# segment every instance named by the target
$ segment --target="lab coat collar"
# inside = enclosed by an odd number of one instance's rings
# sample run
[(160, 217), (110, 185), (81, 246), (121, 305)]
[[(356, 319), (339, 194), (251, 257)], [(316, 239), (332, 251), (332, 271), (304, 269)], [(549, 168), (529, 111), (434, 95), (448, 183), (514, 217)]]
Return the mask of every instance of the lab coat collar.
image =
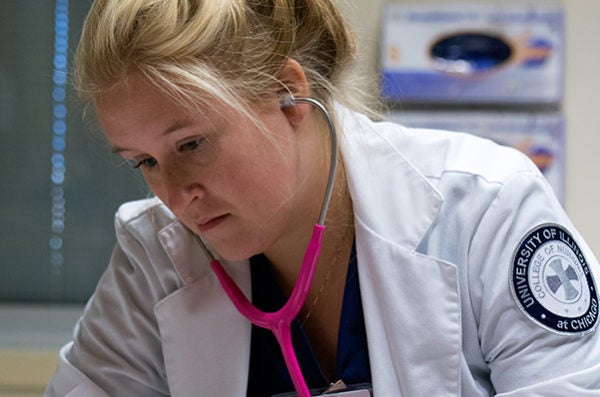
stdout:
[(443, 202), (442, 196), (404, 157), (390, 139), (399, 142), (401, 138), (392, 136), (403, 134), (404, 130), (400, 126), (373, 122), (363, 115), (351, 112), (339, 106), (336, 110), (342, 123), (342, 142), (340, 147), (347, 172), (350, 193), (353, 201), (355, 215), (365, 226), (377, 231), (382, 237), (411, 250), (415, 250), (435, 218)]

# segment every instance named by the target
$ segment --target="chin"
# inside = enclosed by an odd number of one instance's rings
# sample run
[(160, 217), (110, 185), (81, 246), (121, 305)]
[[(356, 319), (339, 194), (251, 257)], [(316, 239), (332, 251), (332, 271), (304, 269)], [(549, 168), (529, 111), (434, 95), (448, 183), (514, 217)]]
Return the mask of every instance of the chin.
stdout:
[(225, 244), (214, 243), (210, 242), (210, 246), (219, 257), (227, 261), (233, 262), (246, 260), (260, 253), (264, 252), (264, 249), (256, 247), (250, 246), (244, 246), (244, 244), (231, 244), (223, 243)]

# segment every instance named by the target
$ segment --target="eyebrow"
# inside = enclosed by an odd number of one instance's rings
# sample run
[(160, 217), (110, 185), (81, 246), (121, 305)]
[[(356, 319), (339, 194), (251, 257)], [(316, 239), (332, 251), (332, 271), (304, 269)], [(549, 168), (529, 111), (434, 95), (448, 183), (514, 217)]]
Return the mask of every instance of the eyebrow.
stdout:
[[(164, 130), (160, 136), (167, 136), (172, 133), (179, 130), (187, 127), (193, 124), (193, 120), (186, 119), (182, 121), (175, 121), (169, 125)], [(112, 146), (112, 153), (117, 154), (121, 153), (121, 152), (129, 150), (129, 149), (116, 146)]]
[(127, 150), (127, 149), (114, 146), (112, 146), (111, 152), (115, 154), (118, 154), (122, 152)]

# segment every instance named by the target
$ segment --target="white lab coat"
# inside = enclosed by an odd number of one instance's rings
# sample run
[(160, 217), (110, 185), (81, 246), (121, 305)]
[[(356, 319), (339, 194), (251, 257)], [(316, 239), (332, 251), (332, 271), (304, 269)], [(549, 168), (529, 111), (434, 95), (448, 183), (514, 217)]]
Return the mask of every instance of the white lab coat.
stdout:
[[(595, 275), (600, 274), (597, 261), (571, 224), (539, 171), (520, 153), (468, 135), (403, 128), (394, 124), (375, 123), (340, 108), (344, 136), (340, 142), (354, 207), (358, 264), (375, 397), (470, 396), (538, 397), (600, 396), (600, 332), (579, 336), (560, 335), (536, 324), (519, 309), (509, 289), (510, 265), (519, 241), (535, 226), (549, 222), (561, 224), (574, 235)], [(60, 363), (45, 396), (245, 396), (247, 383), (251, 326), (231, 305), (191, 235), (156, 198), (122, 205), (116, 217), (117, 245), (110, 264), (75, 331), (74, 341), (60, 351)], [(224, 264), (231, 275), (248, 294), (251, 286), (247, 262)]]

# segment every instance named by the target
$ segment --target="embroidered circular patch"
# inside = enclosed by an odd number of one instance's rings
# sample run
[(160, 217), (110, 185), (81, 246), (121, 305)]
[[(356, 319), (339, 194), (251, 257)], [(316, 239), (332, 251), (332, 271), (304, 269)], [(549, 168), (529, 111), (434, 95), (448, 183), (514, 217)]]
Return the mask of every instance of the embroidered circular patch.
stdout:
[(543, 224), (534, 229), (520, 242), (513, 259), (510, 285), (512, 293), (518, 305), (523, 312), (541, 326), (556, 333), (572, 335), (582, 335), (592, 332), (598, 324), (598, 296), (591, 272), (584, 256), (574, 239), (563, 227), (555, 224)]

